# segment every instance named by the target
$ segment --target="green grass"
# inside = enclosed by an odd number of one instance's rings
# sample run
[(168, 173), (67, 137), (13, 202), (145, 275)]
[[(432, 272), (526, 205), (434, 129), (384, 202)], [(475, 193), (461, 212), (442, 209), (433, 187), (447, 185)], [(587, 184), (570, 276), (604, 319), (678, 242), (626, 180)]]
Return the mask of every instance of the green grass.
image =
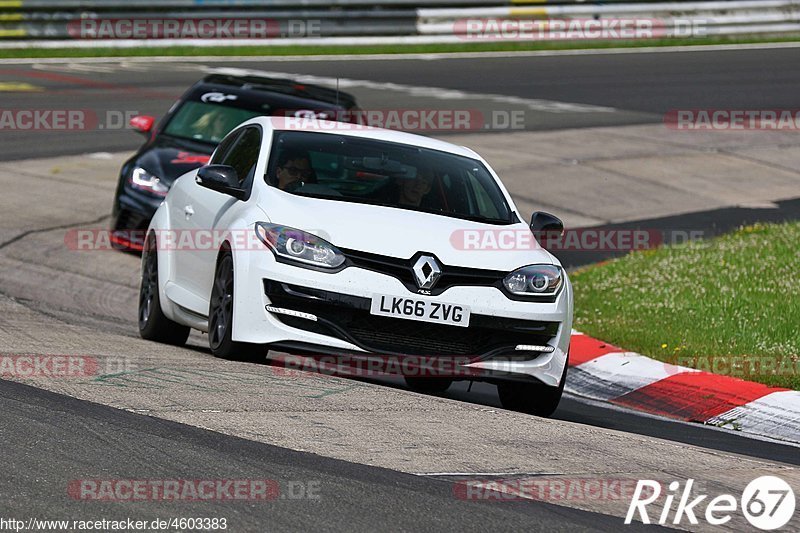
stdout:
[(772, 225), (755, 225), (709, 241), (632, 253), (616, 260), (577, 271), (571, 277), (575, 290), (575, 328), (587, 334), (656, 359), (777, 386), (800, 389), (800, 239), (800, 222)]
[(144, 46), (133, 48), (70, 48), (48, 49), (41, 48), (21, 49), (0, 49), (0, 58), (90, 57), (182, 56), (272, 56), (305, 55), (379, 54), (514, 51), (626, 48), (660, 46), (686, 46), (716, 44), (742, 44), (776, 42), (800, 42), (800, 35), (775, 37), (723, 37), (621, 41), (540, 42), (508, 42), (402, 45), (375, 45), (331, 46), (299, 45), (197, 47), (188, 46), (160, 47)]

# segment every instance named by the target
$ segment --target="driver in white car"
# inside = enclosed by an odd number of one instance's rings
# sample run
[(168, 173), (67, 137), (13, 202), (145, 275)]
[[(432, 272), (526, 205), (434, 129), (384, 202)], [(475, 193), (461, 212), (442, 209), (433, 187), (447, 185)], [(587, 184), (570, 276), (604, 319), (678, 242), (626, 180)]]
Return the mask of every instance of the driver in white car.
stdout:
[(290, 152), (282, 153), (279, 159), (276, 174), (278, 181), (277, 185), (280, 190), (291, 190), (309, 183), (316, 183), (315, 175), (310, 163), (308, 155), (302, 152)]
[(416, 177), (412, 179), (406, 179), (400, 180), (398, 203), (399, 205), (413, 207), (419, 207), (425, 197), (431, 190), (434, 180), (434, 174), (432, 169), (425, 167), (418, 168)]

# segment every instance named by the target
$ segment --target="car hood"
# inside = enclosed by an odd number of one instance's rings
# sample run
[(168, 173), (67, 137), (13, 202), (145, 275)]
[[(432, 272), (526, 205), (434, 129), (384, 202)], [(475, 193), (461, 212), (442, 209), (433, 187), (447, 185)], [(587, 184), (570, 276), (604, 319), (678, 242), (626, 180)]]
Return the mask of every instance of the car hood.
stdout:
[[(269, 194), (260, 204), (270, 222), (287, 226), (316, 234), (338, 247), (405, 259), (409, 259), (419, 251), (433, 254), (446, 265), (507, 271), (531, 264), (557, 264), (550, 253), (538, 246), (526, 224), (497, 225), (481, 223), (438, 215), (395, 208), (298, 196), (271, 188)], [(492, 246), (493, 242), (503, 242), (504, 246)]]
[(207, 164), (213, 148), (209, 147), (207, 152), (203, 150), (198, 151), (198, 146), (171, 142), (157, 142), (138, 157), (136, 165), (159, 177), (162, 181), (170, 185), (179, 177), (188, 172)]

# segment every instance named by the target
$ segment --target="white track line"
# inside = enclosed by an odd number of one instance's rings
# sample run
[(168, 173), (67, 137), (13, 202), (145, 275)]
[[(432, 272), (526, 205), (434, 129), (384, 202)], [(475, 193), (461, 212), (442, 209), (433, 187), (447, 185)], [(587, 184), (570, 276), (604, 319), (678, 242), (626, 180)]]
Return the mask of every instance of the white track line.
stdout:
[(86, 63), (103, 62), (157, 62), (161, 63), (182, 62), (255, 62), (344, 61), (424, 60), (543, 57), (560, 56), (632, 54), (665, 53), (685, 53), (698, 52), (785, 49), (800, 48), (800, 42), (782, 42), (778, 43), (762, 43), (674, 46), (555, 50), (525, 51), (418, 53), (376, 54), (289, 55), (283, 56), (259, 55), (237, 56), (155, 56), (129, 57), (121, 56), (74, 58), (0, 58), (0, 64), (61, 63), (65, 61)]
[(445, 100), (478, 100), (503, 104), (516, 105), (537, 111), (557, 113), (611, 113), (619, 111), (611, 107), (563, 102), (540, 99), (532, 99), (494, 94), (468, 92), (444, 88), (417, 86), (393, 83), (328, 77), (291, 73), (229, 67), (205, 67), (201, 69), (209, 73), (235, 75), (253, 75), (280, 78), (290, 78), (302, 83), (325, 85), (345, 89), (355, 87), (380, 91), (389, 91), (405, 93), (417, 97), (424, 97)]
[(434, 477), (453, 477), (476, 476), (480, 477), (497, 476), (557, 476), (564, 475), (566, 474), (555, 472), (434, 472), (430, 473), (426, 472), (416, 472), (412, 475)]

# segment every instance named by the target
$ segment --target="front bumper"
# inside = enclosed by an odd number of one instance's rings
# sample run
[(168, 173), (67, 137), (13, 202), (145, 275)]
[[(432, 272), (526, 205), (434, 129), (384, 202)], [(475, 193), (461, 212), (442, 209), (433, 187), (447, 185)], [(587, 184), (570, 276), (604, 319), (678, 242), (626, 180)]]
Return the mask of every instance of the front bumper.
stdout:
[[(332, 353), (407, 357), (448, 358), (468, 372), (454, 372), (453, 378), (492, 381), (511, 379), (532, 380), (556, 387), (559, 383), (567, 360), (572, 321), (572, 294), (568, 279), (559, 295), (552, 302), (513, 301), (495, 286), (451, 286), (437, 296), (426, 296), (409, 291), (403, 281), (393, 276), (352, 266), (335, 273), (320, 272), (278, 262), (268, 253), (256, 254), (247, 251), (240, 260), (247, 264), (236, 279), (237, 293), (233, 336), (236, 341), (275, 345), (295, 352), (328, 354)], [(468, 306), (471, 312), (470, 325), (466, 328), (369, 314), (371, 298), (377, 294), (428, 299)], [(516, 349), (519, 345), (547, 347), (542, 350)], [(291, 310), (294, 316), (273, 310)]]
[(111, 228), (112, 232), (112, 242), (131, 249), (141, 250), (144, 240), (144, 236), (152, 218), (164, 199), (134, 189), (126, 182), (121, 189), (119, 196), (116, 198), (112, 214)]

